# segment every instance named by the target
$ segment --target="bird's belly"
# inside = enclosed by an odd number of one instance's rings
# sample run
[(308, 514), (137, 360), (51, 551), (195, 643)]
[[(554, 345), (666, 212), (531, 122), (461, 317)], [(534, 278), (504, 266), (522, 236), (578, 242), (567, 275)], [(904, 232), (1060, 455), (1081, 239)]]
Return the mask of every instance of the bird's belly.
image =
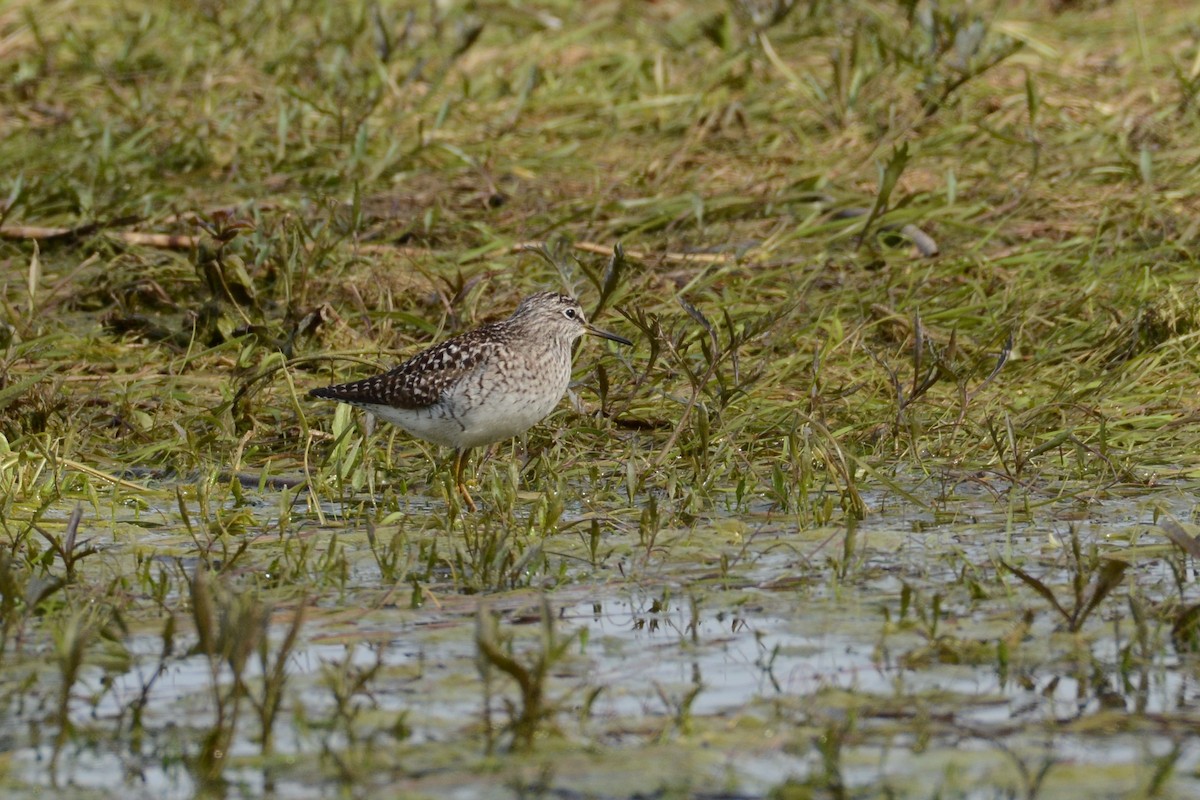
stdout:
[(380, 419), (395, 425), (417, 438), (448, 447), (461, 448), (471, 446), (461, 444), (464, 427), (445, 407), (437, 405), (419, 409), (402, 409), (385, 405), (364, 403), (359, 405)]
[(468, 449), (512, 438), (526, 431), (553, 411), (565, 390), (564, 386), (563, 392), (542, 394), (531, 396), (498, 392), (490, 394), (481, 402), (473, 402), (460, 398), (456, 401), (442, 403), (419, 409), (403, 409), (377, 404), (358, 404), (380, 419), (396, 425), (415, 437), (437, 444), (458, 449)]
[(562, 397), (546, 395), (540, 397), (494, 396), (488, 398), (488, 402), (462, 409), (458, 419), (463, 425), (460, 435), (463, 447), (475, 447), (512, 438), (524, 432), (547, 416)]

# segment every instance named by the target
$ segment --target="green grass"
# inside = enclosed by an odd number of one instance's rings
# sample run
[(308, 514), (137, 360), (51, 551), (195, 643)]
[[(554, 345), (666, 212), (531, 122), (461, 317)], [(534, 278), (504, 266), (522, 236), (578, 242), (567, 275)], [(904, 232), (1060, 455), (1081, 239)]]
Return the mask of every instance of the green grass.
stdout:
[[(0, 10), (0, 662), (3, 748), (44, 759), (0, 758), (0, 786), (32, 794), (47, 763), (68, 791), (121, 792), (121, 767), (99, 788), (84, 780), (89, 754), (153, 772), (152, 783), (255, 796), (259, 778), (371, 797), (390, 781), (431, 796), (500, 776), (516, 796), (593, 783), (644, 747), (617, 792), (686, 796), (717, 776), (755, 796), (970, 796), (972, 781), (1018, 796), (1065, 793), (1078, 781), (1126, 796), (1186, 796), (1197, 782), (1186, 701), (1147, 700), (1148, 686), (1186, 684), (1195, 667), (1197, 601), (1188, 542), (1153, 527), (1165, 513), (1190, 523), (1200, 468), (1198, 214), (1200, 44), (1191, 3), (632, 2), (273, 3), (15, 2)], [(637, 341), (629, 350), (587, 342), (576, 357), (577, 396), (518, 442), (472, 458), (478, 515), (459, 508), (446, 454), (349, 410), (307, 400), (307, 388), (371, 373), (447, 336), (508, 313), (524, 294), (548, 287), (576, 292), (600, 325)], [(1053, 697), (1060, 683), (1074, 685), (1086, 712), (1013, 715), (1011, 732), (954, 716), (1022, 691)], [(836, 631), (871, 653), (895, 692), (840, 682), (838, 661), (809, 663), (805, 647)], [(725, 639), (755, 631), (763, 646), (748, 668), (760, 681), (730, 712), (712, 662)], [(1101, 777), (1073, 774), (1076, 749), (1115, 752), (1139, 734), (1150, 748)], [(996, 697), (941, 695), (918, 679), (950, 681), (998, 681)], [(629, 610), (626, 628), (589, 630), (587, 603)], [(695, 674), (672, 685), (653, 669), (695, 652)], [(208, 676), (177, 695), (156, 693), (175, 668)], [(909, 753), (915, 774), (881, 768), (877, 750)], [(742, 772), (710, 761), (704, 743), (747, 760)], [(989, 754), (956, 763), (953, 743), (966, 738)], [(196, 717), (173, 731), (163, 721), (184, 707)], [(763, 749), (787, 767), (754, 768)], [(415, 663), (387, 647), (411, 639)]]

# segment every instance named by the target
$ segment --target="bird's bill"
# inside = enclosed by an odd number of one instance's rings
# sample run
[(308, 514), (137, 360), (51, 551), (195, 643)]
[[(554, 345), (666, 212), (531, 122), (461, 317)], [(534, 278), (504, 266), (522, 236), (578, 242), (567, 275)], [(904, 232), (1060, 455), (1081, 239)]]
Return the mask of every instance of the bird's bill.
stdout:
[(633, 346), (633, 341), (620, 336), (597, 328), (589, 324), (586, 327), (587, 332), (592, 335), (603, 338), (628, 346)]

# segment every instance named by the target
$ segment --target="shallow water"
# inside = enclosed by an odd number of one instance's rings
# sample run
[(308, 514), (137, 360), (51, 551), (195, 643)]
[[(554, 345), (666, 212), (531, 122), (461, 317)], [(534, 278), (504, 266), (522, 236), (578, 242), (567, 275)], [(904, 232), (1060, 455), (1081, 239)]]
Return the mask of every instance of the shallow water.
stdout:
[[(581, 536), (565, 532), (544, 541), (545, 562), (534, 560), (529, 587), (472, 595), (428, 585), (417, 609), (409, 583), (385, 586), (363, 530), (338, 530), (344, 565), (340, 587), (319, 592), (288, 662), (289, 681), (272, 757), (260, 757), (255, 716), (243, 705), (226, 773), (228, 796), (327, 797), (352, 784), (354, 796), (393, 796), (397, 789), (433, 797), (490, 797), (498, 785), (550, 788), (581, 796), (762, 796), (787, 780), (844, 788), (854, 796), (1038, 797), (1118, 796), (1150, 786), (1155, 763), (1179, 743), (1170, 788), (1178, 797), (1200, 792), (1200, 746), (1186, 736), (1200, 695), (1194, 655), (1175, 653), (1161, 621), (1149, 628), (1149, 654), (1141, 658), (1128, 598), (1162, 604), (1181, 590), (1195, 602), (1194, 573), (1177, 588), (1165, 539), (1152, 528), (1156, 512), (1190, 520), (1195, 501), (1188, 486), (1086, 498), (1047, 496), (1015, 510), (999, 495), (962, 482), (934, 510), (917, 508), (883, 492), (867, 498), (874, 513), (857, 526), (849, 549), (844, 526), (802, 531), (784, 515), (711, 516), (685, 529), (663, 530), (649, 549), (621, 525), (605, 531), (594, 566)], [(160, 660), (162, 623), (143, 618), (125, 640), (132, 667), (116, 674), (87, 666), (72, 693), (71, 716), (77, 732), (59, 759), (57, 783), (69, 792), (164, 798), (191, 797), (197, 787), (185, 762), (213, 718), (213, 673), (183, 618), (175, 648), (147, 697), (139, 743), (130, 735), (128, 712)], [(490, 693), (485, 692), (475, 635), (479, 604), (497, 614), (517, 660), (527, 664), (542, 650), (541, 585), (553, 615), (555, 640), (568, 644), (548, 672), (547, 697), (553, 709), (529, 754), (507, 754), (505, 724), (520, 703), (513, 682), (492, 668)], [(1133, 553), (1123, 583), (1079, 633), (1069, 633), (1043, 598), (999, 567), (1000, 560), (1017, 562), (1068, 601), (1071, 569), (1065, 545), (1073, 525), (1086, 545), (1110, 554)], [(167, 506), (120, 513), (93, 540), (107, 569), (118, 572), (134, 550), (164, 569), (190, 573), (201, 562)], [(15, 745), (8, 763), (19, 793), (48, 787), (52, 737), (28, 734), (45, 723), (45, 703), (31, 702), (11, 712), (4, 736)], [(277, 503), (270, 496), (247, 505), (262, 541), (279, 548)], [(298, 514), (296, 540), (313, 542), (318, 560), (333, 536)], [(261, 557), (228, 577), (235, 589), (269, 579)], [(271, 641), (277, 647), (291, 612), (281, 605), (272, 621)], [(402, 511), (401, 527), (435, 506), (420, 502)], [(39, 674), (34, 693), (54, 694), (55, 674)], [(253, 657), (247, 680), (255, 686), (263, 673)], [(350, 512), (332, 503), (322, 510), (331, 519)], [(336, 693), (366, 675), (339, 705)], [(216, 686), (229, 687), (230, 670), (221, 668)], [(381, 524), (375, 540), (385, 542), (393, 529)], [(1046, 761), (1045, 782), (1032, 786)], [(180, 581), (167, 603), (187, 589)]]

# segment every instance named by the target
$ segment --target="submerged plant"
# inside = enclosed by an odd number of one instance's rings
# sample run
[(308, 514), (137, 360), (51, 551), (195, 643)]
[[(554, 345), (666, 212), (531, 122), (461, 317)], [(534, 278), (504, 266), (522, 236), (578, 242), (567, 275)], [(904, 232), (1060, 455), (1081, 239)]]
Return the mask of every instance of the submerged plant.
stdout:
[(512, 653), (512, 642), (501, 640), (495, 616), (481, 603), (476, 616), (476, 644), (478, 651), (476, 665), (484, 682), (484, 712), (489, 751), (492, 746), (493, 736), (490, 724), (490, 702), (493, 671), (503, 673), (514, 681), (519, 691), (519, 702), (505, 701), (509, 718), (506, 729), (511, 735), (511, 747), (516, 750), (529, 750), (555, 712), (555, 707), (547, 696), (548, 682), (551, 671), (562, 659), (575, 637), (561, 638), (556, 636), (549, 601), (543, 596), (541, 606), (541, 647), (524, 661)]
[(78, 527), (82, 518), (83, 504), (76, 504), (62, 537), (60, 538), (46, 531), (35, 524), (34, 527), (47, 541), (62, 561), (65, 569), (65, 581), (70, 582), (75, 578), (77, 562), (97, 552), (95, 548), (86, 546), (88, 541), (77, 542)]
[[(198, 566), (189, 583), (192, 614), (198, 640), (194, 650), (206, 658), (209, 670), (209, 691), (215, 716), (203, 737), (200, 750), (189, 759), (189, 764), (200, 785), (211, 789), (221, 785), (224, 769), (240, 721), (243, 701), (250, 702), (259, 717), (261, 750), (265, 755), (273, 750), (273, 733), (283, 700), (288, 676), (288, 662), (295, 647), (304, 617), (304, 603), (300, 602), (278, 646), (271, 646), (267, 630), (273, 608), (250, 591), (235, 592), (220, 584), (215, 584), (207, 569)], [(261, 685), (256, 692), (248, 679), (250, 659), (257, 653), (261, 670)]]
[(8, 648), (9, 639), (14, 629), (20, 630), (24, 623), (37, 612), (42, 603), (64, 587), (65, 583), (61, 578), (52, 576), (47, 578), (35, 576), (29, 566), (12, 558), (7, 548), (0, 547), (0, 664), (4, 661)]
[(1069, 572), (1071, 599), (1069, 606), (1062, 603), (1056, 593), (1041, 580), (1022, 569), (1008, 562), (1001, 562), (1004, 567), (1046, 600), (1054, 610), (1058, 612), (1069, 631), (1076, 632), (1081, 629), (1088, 618), (1113, 591), (1121, 585), (1125, 572), (1129, 565), (1126, 561), (1101, 556), (1093, 550), (1085, 554), (1076, 528), (1073, 524), (1070, 528), (1070, 544), (1067, 568)]

